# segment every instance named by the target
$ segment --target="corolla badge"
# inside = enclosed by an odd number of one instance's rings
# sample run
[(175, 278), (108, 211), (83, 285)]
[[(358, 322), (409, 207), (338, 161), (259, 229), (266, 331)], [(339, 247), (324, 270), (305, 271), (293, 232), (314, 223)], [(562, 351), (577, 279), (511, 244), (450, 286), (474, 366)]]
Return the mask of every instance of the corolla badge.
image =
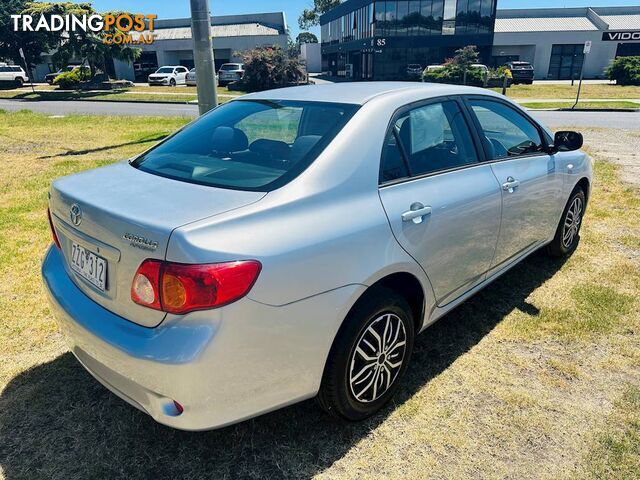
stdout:
[(158, 248), (158, 241), (151, 240), (141, 236), (129, 233), (125, 233), (122, 238), (129, 242), (131, 246), (145, 250), (154, 251)]
[(76, 226), (79, 226), (82, 221), (82, 211), (79, 206), (79, 205), (74, 203), (71, 207), (70, 210), (70, 218), (71, 222)]

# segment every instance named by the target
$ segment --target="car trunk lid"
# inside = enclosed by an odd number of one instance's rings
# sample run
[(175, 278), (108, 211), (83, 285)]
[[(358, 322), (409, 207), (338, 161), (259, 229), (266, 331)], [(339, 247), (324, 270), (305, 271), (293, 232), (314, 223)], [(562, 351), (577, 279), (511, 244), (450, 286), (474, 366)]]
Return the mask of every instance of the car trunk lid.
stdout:
[[(238, 208), (260, 200), (266, 193), (223, 189), (173, 180), (138, 170), (125, 161), (113, 165), (62, 178), (53, 182), (50, 193), (50, 208), (54, 225), (62, 247), (68, 273), (81, 290), (100, 305), (129, 320), (148, 327), (157, 326), (165, 317), (165, 313), (138, 305), (130, 299), (131, 282), (139, 265), (147, 258), (164, 259), (169, 238), (174, 229), (192, 222)], [(81, 251), (89, 261), (92, 253), (106, 262), (106, 276), (103, 290), (72, 268), (73, 256)]]

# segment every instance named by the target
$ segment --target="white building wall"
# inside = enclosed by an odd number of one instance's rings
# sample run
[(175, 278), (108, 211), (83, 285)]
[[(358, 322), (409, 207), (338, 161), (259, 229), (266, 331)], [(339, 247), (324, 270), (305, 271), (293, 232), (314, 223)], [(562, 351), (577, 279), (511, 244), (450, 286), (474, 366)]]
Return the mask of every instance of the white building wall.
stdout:
[(588, 40), (592, 41), (591, 53), (586, 56), (584, 66), (584, 78), (604, 78), (604, 70), (616, 56), (617, 42), (602, 42), (602, 31), (593, 31), (551, 32), (522, 32), (496, 33), (494, 39), (493, 55), (499, 55), (503, 52), (507, 55), (520, 55), (521, 60), (531, 62), (534, 66), (536, 79), (547, 79), (552, 49), (554, 44), (583, 44)]
[(321, 45), (318, 43), (305, 43), (301, 45), (301, 59), (305, 62), (308, 73), (321, 73)]
[[(287, 35), (256, 35), (254, 36), (230, 37), (221, 37), (212, 39), (214, 54), (217, 53), (216, 58), (225, 58), (232, 62), (240, 62), (241, 58), (234, 54), (261, 46), (269, 46), (278, 45), (284, 48), (287, 47)], [(179, 65), (181, 60), (193, 60), (193, 39), (178, 39), (176, 40), (159, 40), (150, 45), (141, 45), (142, 51), (156, 52), (158, 64), (158, 66), (167, 65)]]

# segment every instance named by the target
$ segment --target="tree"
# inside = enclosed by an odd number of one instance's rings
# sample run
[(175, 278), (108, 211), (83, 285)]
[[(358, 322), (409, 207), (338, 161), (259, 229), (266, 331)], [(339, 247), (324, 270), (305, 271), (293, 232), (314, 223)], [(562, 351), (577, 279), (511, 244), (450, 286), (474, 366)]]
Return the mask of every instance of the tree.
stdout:
[(428, 82), (483, 86), (487, 80), (486, 72), (479, 68), (471, 67), (479, 62), (479, 53), (476, 46), (470, 45), (457, 50), (454, 57), (446, 60), (443, 66), (439, 69), (423, 73), (423, 79)]
[(39, 61), (41, 55), (54, 49), (58, 44), (59, 33), (47, 32), (15, 32), (11, 15), (18, 15), (24, 13), (30, 3), (26, 0), (2, 0), (0, 3), (0, 59), (6, 59), (11, 60), (17, 64), (22, 64), (22, 60), (19, 54), (19, 48), (23, 49), (27, 62), (31, 66), (36, 65)]
[(259, 47), (248, 51), (235, 53), (236, 56), (242, 57), (245, 71), (242, 82), (243, 88), (249, 91), (259, 91), (288, 85), (298, 83), (305, 77), (305, 72), (303, 66), (297, 57), (289, 55), (286, 50), (279, 46), (273, 46), (269, 47)]
[[(104, 40), (106, 35), (118, 32), (118, 30), (113, 29), (108, 32), (103, 30), (96, 32), (79, 30), (72, 33), (58, 34), (57, 43), (57, 50), (53, 57), (53, 62), (59, 67), (65, 67), (72, 58), (81, 59), (88, 64), (91, 72), (91, 78), (95, 77), (98, 69), (106, 70), (106, 63), (112, 59), (132, 62), (140, 57), (142, 50), (126, 45), (106, 44)], [(90, 3), (48, 3), (34, 2), (28, 4), (25, 13), (35, 16), (43, 15), (47, 16), (55, 14), (64, 16), (73, 14), (79, 16), (85, 15), (89, 16), (96, 13)], [(104, 13), (118, 16), (127, 12), (114, 11)]]
[(479, 53), (477, 47), (474, 45), (469, 45), (455, 51), (455, 55), (451, 61), (452, 64), (457, 66), (464, 71), (468, 70), (472, 64), (477, 64), (479, 61)]
[(314, 0), (312, 9), (304, 9), (298, 20), (300, 29), (307, 30), (310, 28), (319, 24), (320, 16), (342, 3), (342, 0)]
[(296, 41), (298, 45), (305, 43), (318, 43), (318, 39), (315, 34), (314, 34), (310, 32), (302, 32), (297, 36)]
[(640, 56), (634, 56), (632, 57), (620, 57), (614, 60), (610, 66), (605, 71), (605, 73), (610, 80), (615, 80), (617, 85), (640, 85)]

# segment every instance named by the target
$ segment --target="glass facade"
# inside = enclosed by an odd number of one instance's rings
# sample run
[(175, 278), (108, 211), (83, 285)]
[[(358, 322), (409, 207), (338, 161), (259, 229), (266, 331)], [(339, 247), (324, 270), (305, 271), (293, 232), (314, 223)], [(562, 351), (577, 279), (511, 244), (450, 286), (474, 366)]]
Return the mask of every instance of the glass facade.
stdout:
[(438, 64), (454, 54), (455, 50), (467, 45), (475, 45), (479, 47), (482, 57), (489, 60), (497, 0), (349, 0), (321, 17), (321, 32), (323, 71), (335, 76), (343, 76), (366, 80), (389, 80), (407, 79), (407, 65), (419, 65), (423, 68), (431, 64)]
[(548, 79), (561, 80), (578, 79), (581, 71), (584, 58), (584, 44), (555, 44), (552, 48), (552, 52), (550, 60), (548, 75)]

